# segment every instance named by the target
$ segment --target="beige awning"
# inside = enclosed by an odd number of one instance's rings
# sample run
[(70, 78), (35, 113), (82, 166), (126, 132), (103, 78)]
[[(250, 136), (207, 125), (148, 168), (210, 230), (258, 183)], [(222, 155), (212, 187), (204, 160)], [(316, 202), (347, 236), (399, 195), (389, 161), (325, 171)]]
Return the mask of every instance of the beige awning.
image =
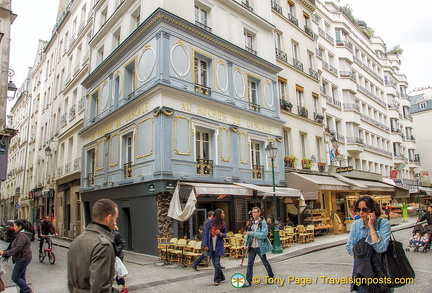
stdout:
[(428, 187), (419, 186), (419, 190), (425, 192), (426, 194), (430, 196), (431, 194), (432, 196), (432, 189)]
[(382, 191), (393, 192), (395, 191), (395, 187), (380, 181), (370, 181), (366, 180), (350, 179), (352, 181), (357, 185), (364, 185), (367, 187), (365, 188), (361, 188), (362, 190), (365, 189), (369, 191)]
[(202, 195), (231, 195), (248, 196), (252, 196), (252, 190), (249, 188), (239, 186), (231, 184), (219, 184), (207, 183), (185, 182), (179, 182), (178, 185), (187, 185), (193, 187), (197, 196)]
[[(259, 196), (273, 196), (274, 192), (273, 191), (273, 187), (269, 186), (261, 186), (253, 184), (245, 183), (233, 183), (236, 185), (247, 188), (257, 191)], [(297, 189), (286, 187), (276, 187), (276, 193), (275, 191), (276, 196), (281, 197), (298, 197), (303, 200), (304, 200), (303, 195), (301, 191)]]
[(331, 176), (306, 174), (294, 173), (288, 173), (286, 179), (287, 177), (287, 185), (290, 187), (295, 188), (300, 190), (304, 196), (305, 200), (316, 200), (318, 197), (318, 190), (335, 190), (350, 191), (350, 187), (349, 184), (343, 182)]

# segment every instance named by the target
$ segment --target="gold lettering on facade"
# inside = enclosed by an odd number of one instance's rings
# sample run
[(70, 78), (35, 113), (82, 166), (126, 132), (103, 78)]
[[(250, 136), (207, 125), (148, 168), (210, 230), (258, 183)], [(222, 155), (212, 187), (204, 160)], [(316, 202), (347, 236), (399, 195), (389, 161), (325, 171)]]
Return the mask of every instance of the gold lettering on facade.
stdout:
[(192, 103), (188, 102), (183, 102), (181, 108), (181, 110), (189, 112), (192, 112)]
[(221, 112), (216, 110), (201, 106), (197, 106), (198, 108), (198, 115), (201, 115), (207, 117), (224, 122), (227, 122), (227, 117), (226, 113)]
[(232, 116), (233, 124), (236, 125), (240, 126), (241, 125), (241, 121), (240, 117), (236, 116)]
[(253, 121), (249, 120), (247, 122), (247, 127), (258, 130), (269, 133), (271, 133), (271, 130), (270, 126), (257, 121)]

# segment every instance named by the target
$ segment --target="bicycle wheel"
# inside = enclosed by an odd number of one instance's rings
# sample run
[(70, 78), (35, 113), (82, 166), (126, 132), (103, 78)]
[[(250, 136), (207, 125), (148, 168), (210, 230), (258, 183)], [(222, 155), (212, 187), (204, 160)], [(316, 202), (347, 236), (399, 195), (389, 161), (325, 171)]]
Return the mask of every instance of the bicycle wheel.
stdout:
[(49, 253), (48, 255), (50, 264), (54, 264), (55, 262), (55, 254), (53, 252), (49, 252)]
[(39, 253), (39, 261), (42, 262), (43, 262), (45, 257), (44, 253)]

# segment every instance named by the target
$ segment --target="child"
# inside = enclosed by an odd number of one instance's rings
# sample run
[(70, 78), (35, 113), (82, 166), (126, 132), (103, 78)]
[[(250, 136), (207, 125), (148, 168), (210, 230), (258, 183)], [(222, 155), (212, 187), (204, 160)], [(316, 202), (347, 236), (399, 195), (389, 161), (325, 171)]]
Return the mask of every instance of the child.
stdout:
[(419, 243), (421, 240), (422, 239), (421, 234), (420, 232), (416, 232), (416, 234), (412, 237), (409, 239), (409, 246), (412, 247), (416, 247)]
[(419, 241), (418, 246), (423, 246), (428, 243), (429, 243), (430, 235), (427, 233), (425, 233), (421, 239)]

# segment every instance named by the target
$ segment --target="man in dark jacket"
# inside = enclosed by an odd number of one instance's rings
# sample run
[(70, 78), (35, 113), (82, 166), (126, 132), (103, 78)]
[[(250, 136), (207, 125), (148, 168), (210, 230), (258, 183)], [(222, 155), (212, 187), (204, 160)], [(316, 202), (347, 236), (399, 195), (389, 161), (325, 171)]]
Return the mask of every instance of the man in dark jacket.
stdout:
[(112, 283), (115, 272), (115, 258), (114, 235), (110, 232), (115, 229), (118, 212), (118, 207), (111, 199), (100, 199), (94, 205), (92, 209), (92, 221), (86, 228), (84, 232), (71, 243), (68, 253), (68, 288), (71, 293), (96, 292), (118, 292), (118, 290), (112, 287)]
[(44, 240), (47, 242), (49, 249), (51, 249), (52, 245), (51, 237), (47, 237), (47, 235), (58, 235), (56, 232), (55, 228), (51, 221), (49, 216), (47, 215), (46, 214), (45, 219), (46, 220), (41, 221), (39, 226), (38, 233), (40, 239), (39, 250), (40, 255), (42, 252)]
[(432, 205), (429, 205), (427, 209), (428, 210), (422, 217), (417, 220), (417, 222), (421, 222), (425, 220), (426, 220), (428, 225), (432, 225)]
[[(203, 250), (202, 253), (191, 266), (195, 271), (199, 271), (199, 269), (197, 267), (200, 263), (202, 260), (207, 258), (207, 251), (205, 251)], [(209, 211), (207, 215), (208, 215), (208, 217), (205, 221), (202, 230), (204, 230), (204, 228), (209, 221), (213, 218), (214, 213), (213, 211)], [(201, 234), (201, 238), (200, 241), (203, 241), (203, 234)], [(202, 233), (204, 231), (200, 232)], [(203, 248), (203, 246), (201, 247)]]
[[(118, 256), (123, 263), (124, 255), (123, 251), (126, 246), (126, 244), (122, 236), (118, 230), (118, 226), (115, 226), (115, 229), (111, 232), (114, 236), (114, 243), (116, 251), (116, 256)], [(122, 285), (122, 290), (119, 292), (124, 293), (128, 293), (129, 291), (127, 287), (125, 282), (125, 278), (123, 277), (116, 276), (116, 281), (118, 285)]]

